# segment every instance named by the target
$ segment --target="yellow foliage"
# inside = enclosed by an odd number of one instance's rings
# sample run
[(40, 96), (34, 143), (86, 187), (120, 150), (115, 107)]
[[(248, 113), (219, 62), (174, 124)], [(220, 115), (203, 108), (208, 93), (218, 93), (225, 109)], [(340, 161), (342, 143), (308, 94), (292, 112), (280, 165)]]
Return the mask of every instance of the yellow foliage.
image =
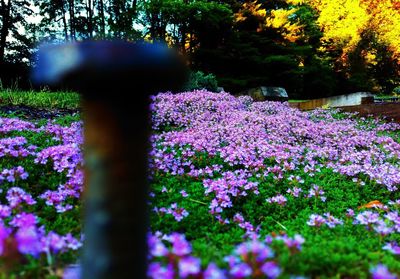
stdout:
[[(400, 61), (400, 1), (387, 0), (306, 0), (319, 14), (318, 23), (323, 34), (322, 41), (325, 45), (333, 45), (343, 50), (343, 63), (345, 63), (347, 54), (353, 50), (361, 40), (362, 33), (366, 31), (373, 31), (377, 36), (378, 41), (389, 46), (399, 61)], [(365, 56), (367, 62), (371, 63), (375, 63), (374, 53), (370, 53)], [(328, 49), (320, 49), (324, 52)]]
[(367, 64), (373, 65), (377, 65), (376, 56), (376, 54), (370, 51), (363, 51), (363, 53), (362, 54)]
[(288, 4), (297, 5), (301, 5), (305, 3), (307, 1), (305, 0), (288, 0), (286, 1)]
[(371, 15), (371, 21), (369, 25), (369, 28), (374, 30), (378, 36), (378, 39), (382, 42), (388, 45), (395, 55), (400, 62), (400, 9), (399, 2), (388, 0), (377, 1), (369, 0), (362, 0), (363, 4), (366, 10), (368, 10)]
[(334, 42), (338, 47), (343, 48), (345, 54), (352, 50), (359, 42), (361, 38), (361, 33), (366, 27), (370, 19), (370, 17), (362, 6), (359, 0), (316, 0), (318, 1), (311, 0), (312, 4), (319, 12), (318, 24), (323, 32), (323, 36), (322, 41), (328, 43)]
[(292, 10), (277, 9), (279, 10), (275, 10), (271, 11), (271, 15), (267, 18), (266, 23), (267, 26), (270, 27), (278, 29), (279, 28), (284, 28), (291, 24), (290, 23), (288, 19), (289, 16), (293, 14), (294, 11)]
[(296, 23), (291, 23), (289, 18), (297, 11), (293, 8), (288, 10), (284, 9), (280, 9), (272, 10), (270, 14), (266, 19), (265, 26), (270, 28), (279, 29), (282, 36), (287, 40), (291, 42), (294, 42), (299, 39), (302, 35), (302, 26)]
[[(252, 1), (250, 2), (245, 2), (239, 12), (235, 14), (235, 18), (237, 22), (243, 21), (247, 19), (246, 15), (250, 14), (256, 17), (260, 20), (260, 25), (257, 31), (259, 32), (266, 28), (270, 28), (277, 29), (284, 39), (293, 42), (297, 40), (301, 37), (302, 33), (302, 26), (296, 23), (292, 24), (289, 18), (296, 12), (296, 8), (284, 9), (277, 9), (267, 12), (258, 1)], [(286, 0), (286, 2), (293, 5), (297, 5), (301, 4), (305, 2), (305, 0)]]
[(245, 14), (245, 12), (250, 12), (251, 15), (261, 18), (265, 18), (266, 14), (266, 10), (261, 8), (261, 4), (259, 4), (258, 5), (257, 0), (250, 2), (245, 2), (239, 12), (235, 14), (235, 18), (237, 22), (246, 20), (247, 18)]

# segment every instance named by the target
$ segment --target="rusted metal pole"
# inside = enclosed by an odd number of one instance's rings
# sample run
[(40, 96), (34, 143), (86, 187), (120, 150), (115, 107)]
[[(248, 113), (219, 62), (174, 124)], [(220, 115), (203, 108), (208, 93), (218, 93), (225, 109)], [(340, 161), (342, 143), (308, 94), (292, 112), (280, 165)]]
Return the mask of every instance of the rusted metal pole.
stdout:
[(147, 162), (149, 122), (149, 94), (162, 90), (172, 90), (178, 88), (185, 78), (185, 69), (183, 61), (173, 52), (165, 47), (157, 45), (124, 43), (120, 42), (88, 42), (47, 47), (39, 51), (38, 66), (34, 73), (34, 78), (38, 81), (50, 84), (63, 84), (82, 93), (85, 133), (85, 173), (86, 181), (84, 197), (85, 214), (83, 266), (82, 278), (94, 278), (98, 279), (109, 278), (145, 278), (147, 257), (146, 234), (148, 229), (147, 210)]

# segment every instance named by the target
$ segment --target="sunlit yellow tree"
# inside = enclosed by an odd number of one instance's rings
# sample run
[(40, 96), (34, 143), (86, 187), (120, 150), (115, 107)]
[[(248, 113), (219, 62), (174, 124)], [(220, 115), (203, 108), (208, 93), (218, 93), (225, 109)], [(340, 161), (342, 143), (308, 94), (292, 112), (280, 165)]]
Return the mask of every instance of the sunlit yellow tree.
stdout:
[(302, 37), (302, 26), (295, 18), (295, 14), (297, 10), (296, 6), (302, 4), (304, 0), (287, 0), (285, 1), (281, 1), (283, 5), (274, 9), (267, 10), (259, 1), (250, 1), (246, 2), (242, 5), (242, 9), (237, 13), (235, 15), (238, 22), (247, 20), (250, 15), (258, 20), (259, 24), (257, 31), (261, 32), (267, 28), (273, 29), (279, 34), (286, 40), (290, 42), (295, 42)]
[[(339, 65), (338, 70), (343, 70), (346, 74), (346, 78), (358, 78), (360, 83), (371, 82), (375, 79), (375, 90), (381, 90), (390, 91), (390, 87), (394, 87), (397, 81), (391, 80), (391, 86), (387, 86), (376, 84), (378, 79), (383, 80), (383, 78), (376, 78), (376, 76), (381, 76), (387, 74), (388, 81), (393, 76), (399, 75), (398, 68), (400, 64), (400, 1), (390, 0), (307, 0), (307, 4), (311, 5), (318, 13), (319, 16), (317, 22), (323, 34), (320, 49), (321, 54), (336, 57), (336, 65)], [(360, 75), (365, 76), (360, 80)]]

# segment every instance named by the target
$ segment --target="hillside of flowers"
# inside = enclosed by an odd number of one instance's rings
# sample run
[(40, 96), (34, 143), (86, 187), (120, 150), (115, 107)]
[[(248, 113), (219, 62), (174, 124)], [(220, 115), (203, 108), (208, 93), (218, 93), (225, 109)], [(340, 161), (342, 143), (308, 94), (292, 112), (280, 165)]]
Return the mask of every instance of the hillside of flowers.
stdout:
[[(161, 93), (151, 98), (152, 130), (149, 168), (151, 185), (149, 203), (151, 225), (148, 236), (149, 252), (148, 278), (397, 278), (400, 273), (400, 125), (391, 122), (361, 117), (331, 109), (303, 112), (289, 107), (287, 103), (265, 102), (253, 102), (250, 97), (235, 97), (227, 93), (213, 93), (202, 90), (177, 94)], [(79, 263), (79, 255), (84, 238), (81, 232), (81, 197), (83, 185), (83, 125), (78, 116), (65, 117), (54, 120), (27, 121), (3, 114), (0, 118), (0, 258), (2, 263), (0, 271), (24, 278), (60, 278), (68, 266)]]

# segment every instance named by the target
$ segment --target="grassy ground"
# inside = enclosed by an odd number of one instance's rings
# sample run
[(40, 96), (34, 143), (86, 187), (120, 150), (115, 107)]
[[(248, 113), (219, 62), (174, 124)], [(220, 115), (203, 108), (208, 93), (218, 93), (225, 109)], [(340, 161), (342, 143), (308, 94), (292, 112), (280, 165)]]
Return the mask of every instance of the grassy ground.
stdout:
[(46, 92), (24, 91), (0, 90), (0, 106), (10, 105), (17, 106), (28, 106), (37, 108), (54, 109), (76, 109), (80, 107), (80, 97), (77, 93), (71, 92)]
[(293, 99), (292, 101), (292, 99), (287, 102), (292, 103), (306, 102), (310, 100), (297, 100)]

